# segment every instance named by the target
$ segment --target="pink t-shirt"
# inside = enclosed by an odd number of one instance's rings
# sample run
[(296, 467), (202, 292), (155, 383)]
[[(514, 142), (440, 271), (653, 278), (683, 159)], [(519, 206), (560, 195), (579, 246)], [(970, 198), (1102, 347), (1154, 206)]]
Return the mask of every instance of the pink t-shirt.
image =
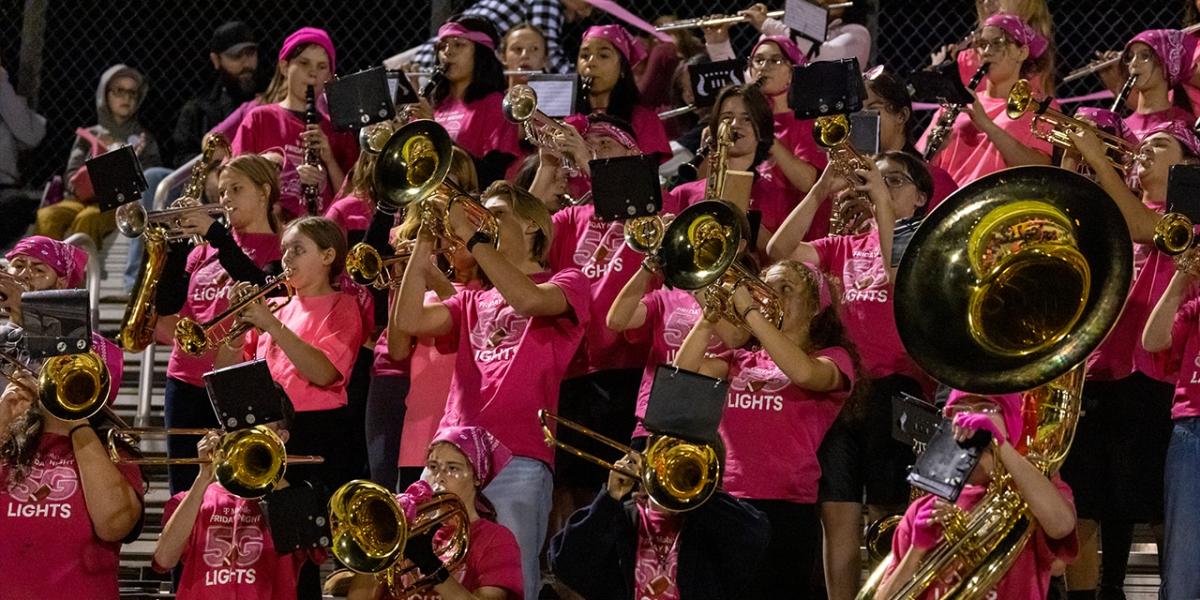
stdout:
[[(1050, 569), (1056, 559), (1070, 563), (1078, 553), (1078, 540), (1075, 532), (1062, 539), (1049, 539), (1034, 522), (1035, 531), (1032, 536), (1009, 570), (985, 598), (1003, 600), (1041, 600), (1046, 598), (1049, 591)], [(910, 504), (893, 537), (892, 551), (897, 560), (892, 563), (892, 570), (911, 547), (913, 524), (918, 511), (935, 501), (935, 496), (926, 495)], [(982, 486), (968, 485), (963, 490), (955, 504), (965, 510), (971, 509), (983, 498), (986, 488)], [(1073, 506), (1073, 495), (1071, 489), (1056, 475), (1050, 478), (1063, 498)], [(930, 600), (939, 598), (944, 589), (933, 586), (921, 598)]]
[[(802, 196), (790, 191), (785, 182), (771, 174), (764, 175), (760, 173), (755, 178), (751, 188), (749, 210), (761, 212), (761, 226), (769, 235), (778, 229), (794, 207), (798, 204)], [(677, 214), (689, 206), (705, 200), (704, 196), (707, 182), (703, 179), (678, 185), (663, 195), (663, 212)], [(827, 234), (829, 215), (828, 203), (824, 203), (819, 210), (805, 239), (817, 239)]]
[[(291, 600), (297, 598), (297, 586), (300, 567), (310, 558), (319, 565), (326, 557), (326, 551), (298, 551), (281, 555), (276, 551), (266, 518), (259, 502), (240, 498), (230, 493), (216, 482), (205, 490), (201, 506), (180, 559), (183, 566), (176, 597), (180, 600)], [(187, 492), (179, 492), (164, 505), (162, 522), (164, 527), (182, 502)], [(161, 574), (170, 571), (152, 562), (152, 567)]]
[(657, 154), (661, 163), (669, 160), (672, 155), (670, 143), (661, 119), (659, 119), (655, 111), (647, 107), (639, 105), (634, 107), (631, 117), (631, 125), (638, 143), (639, 148), (643, 154)]
[(1195, 118), (1192, 114), (1177, 106), (1172, 106), (1166, 110), (1145, 114), (1134, 113), (1122, 119), (1138, 140), (1142, 140), (1150, 130), (1162, 124), (1177, 121), (1190, 128)]
[[(636, 590), (656, 590), (653, 600), (680, 600), (677, 582), (678, 562), (678, 542), (681, 532), (682, 518), (678, 515), (653, 510), (646, 506), (646, 499), (640, 499), (638, 503), (639, 517), (634, 581)], [(639, 592), (638, 598), (647, 596)]]
[(324, 216), (340, 226), (344, 234), (348, 234), (354, 231), (364, 231), (368, 229), (374, 212), (368, 202), (355, 195), (351, 194), (337, 199), (326, 209)]
[(590, 285), (590, 318), (584, 341), (568, 372), (568, 377), (612, 369), (624, 369), (641, 367), (648, 349), (645, 344), (634, 344), (606, 326), (607, 313), (619, 292), (639, 269), (643, 256), (625, 245), (623, 222), (608, 222), (595, 218), (593, 204), (565, 207), (553, 215), (555, 233), (549, 254), (550, 267), (553, 272), (568, 268), (579, 269), (588, 278)]
[[(496, 587), (506, 590), (508, 600), (513, 600), (523, 597), (524, 592), (519, 547), (513, 534), (504, 526), (481, 517), (470, 524), (468, 551), (464, 563), (458, 568), (451, 572), (451, 576), (472, 592), (483, 587)], [(432, 589), (423, 593), (407, 596), (407, 600), (439, 600), (443, 597)]]
[[(307, 214), (301, 195), (301, 186), (296, 167), (304, 163), (305, 149), (300, 140), (300, 134), (305, 130), (304, 115), (294, 113), (277, 104), (272, 103), (254, 107), (246, 114), (238, 128), (231, 145), (233, 154), (262, 153), (273, 150), (281, 152), (285, 160), (280, 175), (280, 206), (286, 215), (293, 216)], [(327, 116), (321, 115), (320, 127), (328, 138), (335, 160), (343, 172), (348, 172), (357, 159), (359, 150), (356, 138), (348, 133), (335, 132)], [(321, 180), (320, 196), (322, 208), (329, 205), (336, 191), (326, 177)]]
[(842, 348), (832, 347), (816, 351), (814, 358), (823, 357), (833, 361), (848, 383), (847, 391), (828, 393), (811, 392), (794, 385), (764, 350), (732, 350), (730, 357), (729, 390), (720, 428), (727, 447), (724, 487), (733, 496), (741, 498), (781, 500), (807, 504), (816, 503), (821, 471), (817, 451), (825, 434), (834, 422), (854, 384), (855, 376), (851, 356)]
[[(216, 249), (210, 245), (203, 245), (193, 249), (189, 255), (185, 269), (189, 275), (187, 297), (178, 316), (191, 318), (199, 323), (205, 323), (228, 308), (228, 290), (235, 282), (219, 264)], [(214, 349), (197, 358), (186, 353), (175, 343), (172, 349), (167, 372), (168, 376), (197, 387), (204, 387), (203, 374), (212, 370), (216, 353)], [(238, 234), (235, 230), (233, 234), (239, 246), (260, 269), (272, 261), (281, 260), (279, 236), (273, 233)]]
[(819, 258), (820, 268), (841, 281), (843, 292), (842, 321), (857, 350), (865, 373), (874, 379), (900, 373), (919, 380), (925, 377), (905, 350), (898, 333), (893, 307), (894, 289), (881, 256), (878, 228), (873, 227), (866, 233), (848, 236), (832, 236), (811, 242)]
[[(818, 145), (813, 135), (813, 127), (816, 119), (797, 119), (794, 113), (790, 111), (774, 114), (775, 137), (782, 145), (790, 150), (799, 158), (807, 162), (819, 171), (823, 170), (828, 163), (828, 156), (825, 150)], [(777, 175), (782, 179), (782, 172)]]
[[(945, 169), (960, 186), (964, 186), (974, 180), (1008, 167), (1000, 152), (987, 136), (976, 128), (972, 122), (968, 111), (964, 110), (959, 115), (943, 148), (934, 158), (931, 164)], [(985, 93), (978, 96), (978, 100), (984, 108), (987, 115), (1001, 128), (1023, 145), (1048, 155), (1053, 151), (1050, 143), (1035, 137), (1030, 129), (1033, 113), (1027, 113), (1017, 120), (1010, 119), (1006, 113), (1006, 99), (991, 97)], [(940, 108), (930, 125), (931, 129), (935, 126), (942, 112)], [(925, 141), (930, 131), (926, 130), (919, 145), (923, 149)], [(1058, 108), (1057, 103), (1052, 103), (1053, 108)]]
[(529, 275), (535, 284), (548, 282), (559, 287), (566, 297), (568, 308), (563, 314), (551, 317), (529, 317), (516, 313), (497, 289), (463, 290), (443, 303), (450, 313), (453, 325), (451, 332), (439, 340), (439, 345), (458, 350), (454, 376), (440, 427), (473, 425), (483, 427), (493, 434), (517, 456), (534, 458), (553, 466), (554, 449), (546, 445), (536, 414), (539, 409), (557, 412), (559, 387), (569, 364), (584, 336), (590, 315), (590, 288), (587, 278), (578, 269), (565, 269), (551, 275), (545, 272)]
[(1200, 416), (1200, 297), (1193, 293), (1182, 305), (1175, 316), (1171, 333), (1171, 345), (1167, 350), (1151, 355), (1156, 367), (1156, 375), (1174, 380), (1176, 386), (1172, 414), (1173, 420)]
[(449, 97), (441, 102), (434, 110), (434, 119), (445, 128), (453, 141), (462, 147), (475, 158), (482, 158), (490, 152), (495, 151), (517, 157), (524, 155), (519, 145), (522, 134), (517, 126), (506, 119), (502, 107), (503, 94), (496, 92), (469, 103)]
[(91, 350), (97, 354), (108, 370), (110, 381), (110, 390), (106, 403), (111, 405), (118, 395), (123, 377), (124, 367), (124, 352), (120, 347), (97, 332), (93, 332), (91, 338), (92, 345)]
[(281, 384), (298, 412), (336, 409), (347, 404), (346, 388), (359, 348), (365, 340), (364, 322), (356, 296), (339, 291), (319, 296), (296, 296), (276, 313), (277, 318), (300, 339), (323, 352), (341, 376), (328, 386), (317, 386), (306, 379), (270, 334), (255, 330), (249, 334), (252, 339), (246, 345), (246, 359), (262, 358), (266, 360), (273, 379)]
[[(0, 578), (3, 598), (17, 600), (73, 600), (84, 597), (100, 600), (118, 599), (118, 574), (120, 543), (102, 541), (95, 534), (88, 511), (78, 467), (69, 438), (63, 435), (42, 433), (27, 479), (13, 487), (0, 483), (0, 503), (4, 510), (0, 526)], [(119, 464), (118, 468), (139, 496), (144, 495), (144, 483), (137, 465)], [(0, 482), (7, 481), (8, 468), (0, 465)]]
[[(659, 365), (673, 363), (680, 347), (696, 322), (703, 316), (703, 311), (690, 292), (663, 287), (650, 292), (640, 300), (646, 309), (646, 318), (642, 327), (624, 332), (627, 338), (634, 341), (650, 341), (649, 353), (646, 358), (635, 411), (637, 420), (633, 433), (634, 437), (648, 436), (649, 432), (644, 428), (642, 420), (645, 414), (656, 371)], [(714, 335), (707, 352), (717, 354), (727, 350)]]

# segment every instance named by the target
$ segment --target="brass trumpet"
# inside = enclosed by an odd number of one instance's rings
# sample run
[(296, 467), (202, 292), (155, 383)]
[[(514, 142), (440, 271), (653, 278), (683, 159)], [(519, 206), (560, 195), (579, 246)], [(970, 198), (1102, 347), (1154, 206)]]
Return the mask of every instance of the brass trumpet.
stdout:
[[(858, 184), (857, 170), (868, 170), (870, 166), (867, 159), (857, 152), (850, 143), (851, 123), (844, 113), (816, 118), (813, 128), (813, 134), (815, 141), (829, 153), (829, 167), (853, 186)], [(856, 218), (848, 212), (855, 201), (871, 203), (863, 192), (837, 195), (831, 213), (829, 230), (831, 235), (850, 235), (862, 232), (869, 227), (869, 220), (865, 214), (860, 214)]]
[(1031, 87), (1027, 80), (1021, 79), (1013, 87), (1008, 97), (1006, 111), (1008, 118), (1017, 120), (1030, 111), (1036, 114), (1029, 127), (1035, 136), (1056, 146), (1066, 149), (1074, 149), (1074, 144), (1068, 134), (1072, 131), (1090, 130), (1105, 144), (1108, 161), (1113, 167), (1126, 174), (1133, 168), (1139, 150), (1121, 137), (1107, 133), (1081, 120), (1069, 116), (1049, 106), (1050, 99), (1037, 100), (1032, 97)]
[(376, 575), (392, 597), (405, 598), (433, 585), (430, 574), (420, 574), (416, 566), (404, 560), (404, 551), (408, 540), (416, 536), (430, 534), (444, 526), (452, 527), (453, 534), (439, 547), (433, 548), (449, 571), (464, 563), (469, 546), (469, 518), (464, 505), (455, 495), (447, 493), (434, 494), (433, 499), (418, 506), (415, 519), (409, 520), (392, 492), (380, 485), (364, 480), (354, 480), (338, 488), (329, 500), (330, 526), (333, 540), (332, 553), (347, 567), (356, 572)]
[[(412, 255), (413, 240), (406, 240), (402, 247), (386, 258), (376, 248), (362, 241), (349, 249), (346, 259), (345, 270), (357, 284), (382, 290), (399, 287), (404, 267)], [(434, 249), (434, 254), (445, 254), (449, 251), (445, 248)]]
[(1153, 239), (1155, 245), (1159, 251), (1169, 256), (1179, 256), (1195, 246), (1196, 238), (1194, 230), (1194, 225), (1188, 217), (1180, 213), (1172, 212), (1164, 215), (1158, 222), (1155, 227)]
[(577, 457), (641, 482), (643, 489), (651, 499), (668, 510), (679, 512), (695, 509), (709, 499), (722, 479), (722, 467), (717, 447), (706, 444), (698, 444), (670, 436), (654, 434), (648, 438), (641, 472), (619, 466), (563, 442), (554, 436), (550, 423), (555, 422), (625, 454), (638, 454), (633, 449), (574, 422), (541, 409), (538, 416), (547, 444), (561, 449)]
[(249, 296), (239, 300), (217, 316), (202, 324), (188, 317), (183, 317), (177, 322), (174, 332), (174, 339), (185, 352), (194, 356), (201, 356), (207, 351), (246, 333), (253, 326), (247, 323), (234, 324), (222, 332), (226, 323), (237, 316), (252, 303), (258, 302), (277, 291), (284, 291), (286, 300), (271, 307), (271, 312), (276, 312), (292, 300), (294, 289), (288, 280), (291, 275), (290, 269), (286, 269), (283, 273), (276, 277), (269, 278), (264, 286)]
[(102, 410), (109, 395), (112, 383), (106, 364), (95, 351), (75, 354), (58, 355), (47, 358), (39, 367), (31, 364), (19, 357), (0, 350), (0, 372), (9, 380), (29, 389), (15, 374), (20, 372), (37, 379), (37, 389), (31, 389), (46, 412), (63, 421), (70, 421), (90, 418)]
[[(562, 139), (574, 133), (567, 130), (570, 126), (546, 115), (537, 108), (537, 95), (535, 90), (528, 85), (518, 84), (509, 87), (501, 103), (506, 119), (511, 122), (521, 124), (524, 131), (525, 139), (535, 146), (545, 150), (559, 159), (565, 172), (572, 177), (577, 176), (581, 170), (562, 146)], [(594, 158), (594, 150), (588, 148)]]
[(147, 235), (148, 230), (153, 230), (167, 242), (190, 238), (195, 246), (205, 243), (201, 236), (182, 233), (181, 220), (188, 215), (199, 213), (215, 218), (221, 216), (228, 218), (231, 210), (216, 204), (203, 204), (205, 183), (209, 173), (220, 164), (217, 158), (218, 151), (229, 157), (232, 153), (230, 144), (221, 133), (211, 133), (205, 136), (199, 160), (193, 165), (181, 197), (165, 210), (147, 212), (138, 201), (121, 205), (115, 212), (117, 230), (123, 235), (131, 238)]
[(107, 442), (110, 459), (119, 464), (162, 465), (187, 465), (212, 464), (215, 477), (222, 486), (235, 495), (247, 499), (261, 498), (272, 491), (283, 478), (288, 464), (319, 464), (325, 460), (320, 456), (287, 456), (283, 441), (277, 433), (263, 424), (252, 427), (223, 433), (212, 458), (127, 458), (120, 455), (118, 447), (122, 443), (134, 446), (141, 437), (149, 435), (205, 435), (213, 430), (184, 428), (164, 429), (130, 428), (109, 429)]
[(406, 209), (419, 210), (423, 226), (436, 236), (449, 242), (449, 253), (466, 245), (466, 240), (459, 239), (449, 228), (447, 216), (452, 205), (459, 204), (481, 232), (489, 233), (495, 243), (498, 239), (498, 221), (479, 201), (448, 178), (452, 149), (452, 143), (445, 129), (432, 120), (417, 120), (405, 126), (392, 135), (378, 159), (373, 173), (377, 194), (377, 205), (379, 209), (392, 214)]

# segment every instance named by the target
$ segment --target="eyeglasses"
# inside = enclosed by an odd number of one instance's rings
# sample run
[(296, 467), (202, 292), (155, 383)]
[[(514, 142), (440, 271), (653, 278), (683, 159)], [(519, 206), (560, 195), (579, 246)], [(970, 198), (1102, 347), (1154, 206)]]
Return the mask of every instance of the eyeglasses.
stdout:
[(459, 479), (469, 476), (470, 470), (462, 465), (454, 463), (447, 463), (441, 464), (431, 461), (426, 464), (425, 470), (434, 478), (440, 474), (448, 478)]
[(1147, 51), (1141, 51), (1126, 53), (1122, 58), (1122, 63), (1126, 65), (1131, 65), (1135, 63), (1149, 63), (1154, 61), (1156, 57), (1153, 51), (1145, 50)]
[(108, 93), (120, 98), (124, 98), (132, 100), (137, 98), (138, 94), (138, 90), (135, 88), (109, 88)]
[(756, 56), (751, 59), (751, 64), (755, 67), (761, 69), (767, 66), (780, 66), (788, 63), (787, 59), (781, 56)]
[(883, 180), (888, 187), (892, 189), (896, 189), (906, 185), (915, 183), (913, 179), (905, 174), (901, 173), (888, 173), (883, 175)]
[(978, 36), (973, 39), (971, 43), (972, 47), (979, 52), (984, 53), (988, 52), (992, 48), (999, 52), (1004, 51), (1013, 41), (1003, 36), (991, 39)]

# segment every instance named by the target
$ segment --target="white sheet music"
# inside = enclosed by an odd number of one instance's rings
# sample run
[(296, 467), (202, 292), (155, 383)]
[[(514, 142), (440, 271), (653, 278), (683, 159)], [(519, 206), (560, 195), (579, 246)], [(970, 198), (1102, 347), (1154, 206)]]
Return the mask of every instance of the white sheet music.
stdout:
[(805, 0), (787, 0), (785, 6), (784, 23), (802, 36), (810, 40), (821, 41), (825, 40), (828, 22), (828, 14), (826, 9)]
[(572, 74), (540, 74), (529, 77), (528, 85), (536, 92), (538, 110), (551, 117), (560, 118), (573, 114), (576, 85), (576, 76)]

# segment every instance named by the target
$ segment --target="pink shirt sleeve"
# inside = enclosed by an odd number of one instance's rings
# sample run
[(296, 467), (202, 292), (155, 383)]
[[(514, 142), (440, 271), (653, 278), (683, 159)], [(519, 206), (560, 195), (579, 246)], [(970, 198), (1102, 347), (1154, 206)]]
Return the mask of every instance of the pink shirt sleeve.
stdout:
[(472, 536), (472, 544), (470, 550), (470, 566), (473, 573), (471, 584), (477, 589), (481, 587), (495, 587), (507, 590), (510, 598), (520, 598), (524, 592), (520, 558), (520, 551), (515, 538), (509, 530), (498, 524), (486, 528), (490, 535)]
[(254, 123), (256, 112), (252, 111), (247, 111), (238, 126), (231, 143), (231, 151), (234, 156), (240, 155), (249, 152), (256, 152), (258, 148), (258, 144), (255, 138), (255, 130)]
[(1177, 380), (1182, 369), (1186, 349), (1191, 337), (1196, 334), (1197, 320), (1200, 315), (1200, 297), (1195, 297), (1184, 302), (1177, 312), (1173, 321), (1171, 333), (1171, 344), (1167, 349), (1149, 355), (1154, 373), (1148, 373), (1152, 376), (1168, 380)]

